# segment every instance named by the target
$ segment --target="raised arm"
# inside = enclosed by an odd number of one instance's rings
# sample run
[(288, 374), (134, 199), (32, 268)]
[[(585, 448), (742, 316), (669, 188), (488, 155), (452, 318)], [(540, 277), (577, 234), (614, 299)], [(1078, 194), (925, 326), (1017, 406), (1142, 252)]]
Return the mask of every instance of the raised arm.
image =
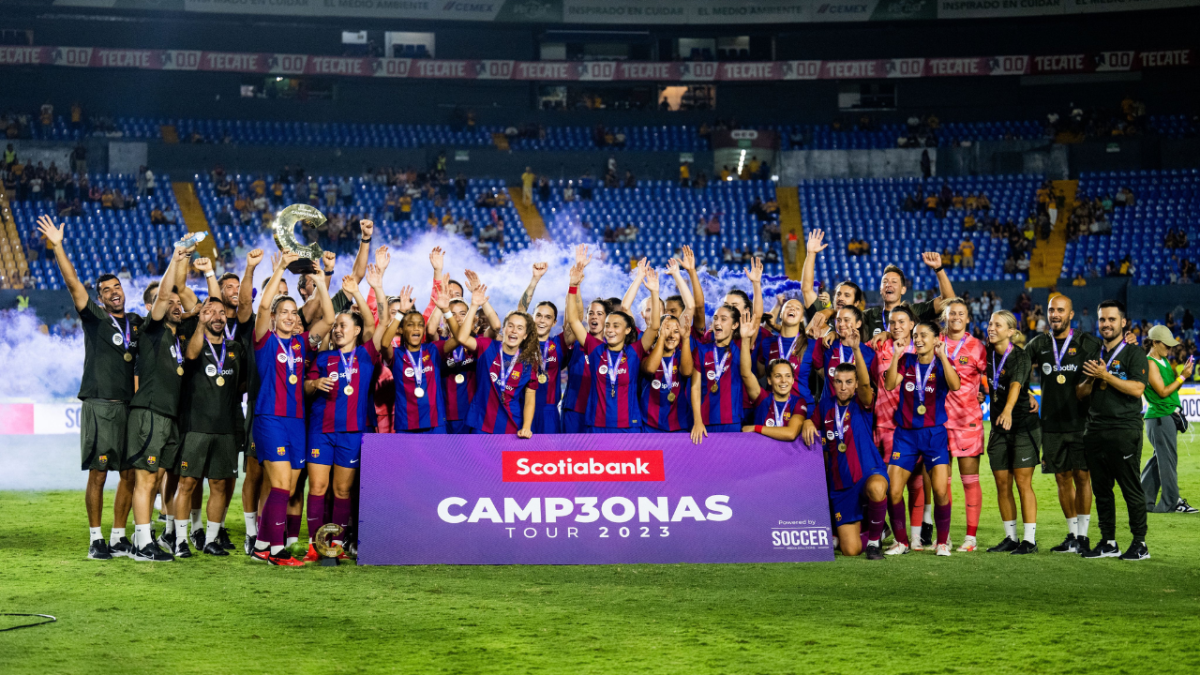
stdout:
[(695, 371), (694, 359), (691, 348), (691, 327), (693, 318), (692, 315), (685, 311), (680, 318), (680, 345), (679, 349), (680, 357), (680, 372), (682, 377), (689, 378)]
[(431, 294), (434, 305), (426, 321), (426, 335), (431, 340), (436, 340), (439, 336), (439, 328), (444, 318), (450, 316), (438, 306), (437, 296), (444, 293), (448, 299), (448, 292), (449, 273), (444, 273), (440, 278), (435, 280)]
[(364, 343), (372, 340), (377, 326), (375, 318), (359, 288), (358, 283), (352, 274), (343, 276), (341, 290), (348, 296), (352, 298), (359, 311), (363, 324), (362, 339)]
[(239, 299), (237, 319), (240, 324), (246, 322), (254, 312), (253, 302), (254, 274), (255, 269), (262, 260), (264, 254), (262, 249), (253, 249), (247, 254), (245, 271), (239, 287)]
[(212, 261), (205, 257), (201, 257), (193, 261), (193, 267), (204, 275), (206, 282), (208, 297), (216, 299), (221, 298), (221, 292), (216, 280), (216, 276), (212, 266)]
[(898, 373), (898, 366), (900, 361), (904, 358), (905, 354), (897, 350), (893, 357), (885, 374), (884, 379), (884, 388), (890, 391), (894, 391), (898, 387), (901, 378)]
[(530, 305), (539, 282), (546, 272), (548, 268), (548, 262), (537, 262), (532, 265), (532, 273), (530, 282), (518, 302), (517, 311), (522, 312), (527, 312)]
[(643, 349), (648, 351), (653, 345), (659, 332), (661, 324), (662, 305), (659, 293), (659, 280), (657, 272), (652, 268), (647, 268), (643, 281), (650, 294), (651, 317), (642, 336), (642, 343)]
[(155, 321), (162, 321), (169, 307), (169, 295), (175, 291), (177, 276), (177, 270), (182, 267), (186, 272), (188, 259), (195, 248), (182, 249), (183, 248), (175, 248), (172, 257), (156, 291), (155, 300), (151, 309), (150, 318)]
[(763, 291), (761, 282), (763, 271), (762, 260), (756, 257), (752, 259), (750, 268), (744, 270), (745, 274), (752, 284), (753, 293), (751, 310), (753, 323), (755, 331), (755, 338), (757, 338), (758, 329), (761, 323), (764, 307)]
[(300, 258), (293, 252), (284, 252), (275, 259), (275, 268), (271, 277), (264, 288), (260, 300), (255, 322), (255, 341), (261, 340), (270, 331), (272, 322), (271, 312), (273, 299), (278, 294), (280, 282), (284, 271), (288, 265)]
[(584, 277), (584, 267), (577, 263), (570, 269), (569, 280), (570, 284), (564, 321), (571, 331), (576, 342), (580, 345), (584, 345), (588, 334), (582, 319), (582, 302), (579, 298), (579, 286)]
[[(175, 266), (175, 292), (179, 295), (180, 301), (184, 314), (190, 314), (196, 306), (198, 302), (198, 298), (192, 290), (186, 284), (190, 258)], [(190, 252), (194, 252), (195, 248), (193, 245)], [(209, 265), (211, 271), (211, 263)]]
[(648, 259), (643, 257), (637, 264), (630, 284), (622, 298), (621, 308), (631, 315), (634, 315), (633, 306), (638, 290), (646, 276), (648, 267)]
[(824, 242), (824, 230), (817, 229), (809, 233), (807, 240), (806, 255), (802, 270), (801, 282), (801, 290), (804, 307), (808, 309), (818, 299), (818, 294), (815, 289), (815, 264), (817, 255), (828, 247)]
[(690, 247), (685, 245), (681, 250), (680, 267), (687, 271), (691, 285), (694, 302), (693, 312), (694, 316), (694, 328), (702, 334), (706, 328), (707, 322), (704, 293), (696, 271), (695, 257)]
[(748, 330), (748, 324), (741, 324), (741, 344), (739, 366), (740, 374), (747, 394), (751, 402), (756, 401), (761, 394), (762, 390), (753, 368), (752, 354), (753, 350), (752, 342), (753, 332)]
[(861, 340), (858, 331), (853, 331), (850, 336), (843, 340), (843, 344), (851, 347), (853, 351), (857, 382), (856, 394), (862, 406), (870, 409), (874, 403), (875, 393), (871, 383), (871, 377), (867, 367), (866, 360), (861, 350)]
[(55, 226), (49, 215), (40, 215), (37, 224), (39, 232), (44, 236), (54, 252), (55, 258), (66, 286), (71, 296), (74, 305), (77, 311), (82, 311), (87, 305), (89, 301), (89, 296), (86, 288), (79, 279), (76, 271), (63, 246), (65, 223)]
[(204, 326), (208, 324), (212, 319), (212, 313), (215, 309), (220, 312), (220, 304), (212, 302), (207, 302), (201, 307), (200, 316), (200, 323), (193, 332), (189, 339), (185, 348), (185, 359), (189, 360), (195, 360), (201, 356), (206, 341)]
[[(500, 318), (488, 300), (485, 298), (482, 309), (491, 329), (498, 332), (502, 327), (502, 323)], [(465, 270), (464, 274), (467, 280), (468, 290), (474, 296), (478, 289), (487, 289), (479, 279), (477, 274), (471, 270)]]
[(665, 352), (665, 331), (660, 331), (653, 348), (641, 362), (641, 369), (644, 374), (648, 376), (653, 377), (661, 364), (663, 356)]
[(1194, 369), (1194, 361), (1188, 360), (1180, 374), (1170, 383), (1165, 383), (1158, 368), (1147, 368), (1149, 386), (1156, 394), (1160, 398), (1166, 398), (1178, 391), (1187, 380), (1190, 379)]
[(688, 285), (684, 280), (680, 270), (680, 260), (673, 258), (668, 261), (667, 272), (673, 279), (679, 294), (683, 300), (685, 313), (690, 313), (694, 311), (695, 305), (694, 297)]
[(461, 326), (458, 327), (458, 332), (456, 338), (459, 344), (469, 351), (476, 352), (478, 345), (477, 340), (471, 334), (471, 328), (474, 323), (474, 317), (481, 307), (488, 302), (487, 289), (487, 285), (480, 285), (475, 292), (472, 292), (471, 303), (467, 314)]
[(935, 252), (924, 252), (922, 255), (922, 260), (926, 266), (935, 271), (939, 288), (939, 296), (934, 298), (934, 311), (940, 314), (945, 302), (956, 297), (953, 287), (948, 275), (942, 266), (941, 257), (939, 253)]
[(356, 286), (365, 277), (369, 260), (370, 244), (372, 240), (373, 228), (373, 221), (368, 219), (364, 219), (360, 221), (361, 236), (358, 250), (353, 264), (352, 273)]

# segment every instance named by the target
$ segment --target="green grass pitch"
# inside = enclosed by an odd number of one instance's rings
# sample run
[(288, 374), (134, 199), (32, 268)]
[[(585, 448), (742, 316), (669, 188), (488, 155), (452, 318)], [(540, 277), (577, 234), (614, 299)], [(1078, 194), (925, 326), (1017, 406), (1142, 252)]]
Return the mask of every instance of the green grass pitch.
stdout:
[[(57, 624), (0, 633), (0, 673), (613, 673), (1200, 673), (1200, 516), (1151, 514), (1148, 542), (1153, 558), (1146, 562), (1093, 561), (1047, 552), (1066, 535), (1051, 476), (1036, 478), (1041, 554), (1025, 558), (980, 552), (939, 559), (930, 551), (877, 562), (839, 557), (832, 564), (413, 567), (268, 568), (237, 554), (225, 559), (198, 558), (167, 564), (87, 561), (82, 492), (0, 492), (0, 611), (56, 614)], [(1200, 440), (1180, 437), (1181, 492), (1200, 503)], [(993, 545), (1002, 532), (986, 460), (981, 545)], [(954, 541), (963, 535), (962, 494), (956, 478)], [(1118, 502), (1118, 536), (1123, 547), (1129, 540), (1123, 502)], [(232, 517), (230, 534), (241, 544), (240, 518)], [(26, 620), (0, 616), (0, 628)], [(1100, 536), (1093, 516), (1092, 541)]]

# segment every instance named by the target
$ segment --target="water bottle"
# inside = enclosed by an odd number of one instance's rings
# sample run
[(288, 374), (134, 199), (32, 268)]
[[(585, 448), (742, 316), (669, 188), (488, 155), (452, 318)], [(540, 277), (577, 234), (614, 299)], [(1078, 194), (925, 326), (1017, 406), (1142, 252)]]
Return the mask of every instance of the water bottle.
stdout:
[(185, 249), (197, 245), (205, 239), (208, 233), (201, 231), (191, 233), (175, 243), (175, 248), (183, 248)]

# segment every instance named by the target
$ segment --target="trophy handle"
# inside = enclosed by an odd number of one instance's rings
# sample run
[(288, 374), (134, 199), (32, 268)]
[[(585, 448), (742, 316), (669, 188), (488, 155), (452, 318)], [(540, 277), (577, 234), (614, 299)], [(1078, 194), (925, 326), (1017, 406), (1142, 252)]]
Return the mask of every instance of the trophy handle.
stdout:
[(295, 225), (302, 221), (312, 223), (315, 229), (322, 229), (326, 223), (326, 217), (317, 209), (305, 204), (294, 204), (281, 209), (271, 226), (274, 241), (281, 251), (294, 252), (301, 258), (287, 267), (288, 271), (298, 274), (314, 273), (317, 269), (315, 261), (321, 258), (323, 251), (316, 242), (302, 246), (295, 237)]

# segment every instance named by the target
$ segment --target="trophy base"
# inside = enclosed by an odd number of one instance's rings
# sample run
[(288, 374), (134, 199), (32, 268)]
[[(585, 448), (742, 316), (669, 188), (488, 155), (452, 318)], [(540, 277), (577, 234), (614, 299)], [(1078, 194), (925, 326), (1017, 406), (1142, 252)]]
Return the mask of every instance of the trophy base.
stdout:
[(288, 265), (287, 270), (292, 273), (297, 275), (310, 274), (317, 271), (316, 261), (306, 258), (301, 258)]
[(319, 562), (320, 566), (327, 567), (335, 567), (339, 565), (339, 559), (336, 557), (320, 557)]

